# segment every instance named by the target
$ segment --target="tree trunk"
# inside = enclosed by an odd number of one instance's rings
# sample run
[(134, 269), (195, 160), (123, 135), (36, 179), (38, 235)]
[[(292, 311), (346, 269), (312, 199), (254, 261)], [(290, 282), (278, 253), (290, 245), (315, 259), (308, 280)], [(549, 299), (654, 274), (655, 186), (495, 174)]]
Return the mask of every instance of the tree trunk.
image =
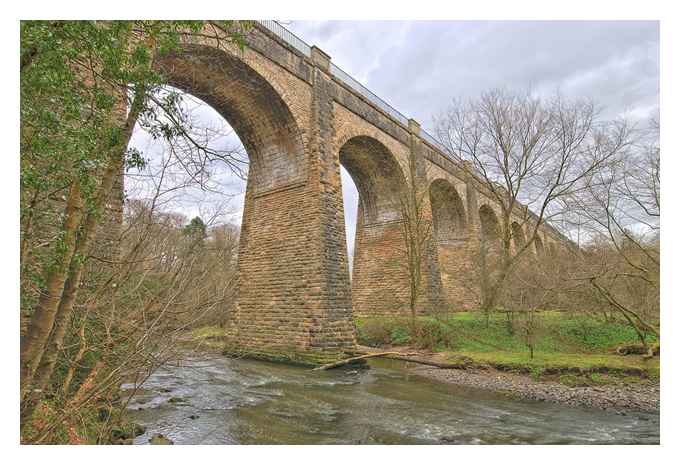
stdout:
[(65, 213), (65, 218), (62, 230), (63, 234), (60, 248), (61, 257), (55, 257), (56, 261), (47, 271), (46, 288), (41, 297), (29, 324), (26, 336), (21, 342), (20, 356), (21, 364), (20, 374), (21, 394), (22, 399), (32, 383), (32, 379), (38, 364), (46, 348), (48, 340), (54, 324), (62, 294), (68, 268), (74, 254), (76, 239), (76, 235), (82, 216), (82, 202), (78, 180), (74, 180), (70, 188)]
[(53, 372), (59, 353), (62, 349), (64, 337), (69, 326), (72, 312), (79, 288), (85, 263), (84, 257), (88, 255), (91, 243), (102, 212), (111, 194), (111, 190), (117, 177), (121, 171), (125, 152), (137, 120), (142, 103), (143, 94), (136, 97), (123, 128), (123, 135), (120, 142), (112, 148), (110, 158), (97, 193), (93, 210), (89, 211), (87, 215), (76, 245), (76, 256), (71, 260), (68, 277), (66, 281), (57, 314), (57, 318), (53, 329), (50, 343), (45, 353), (35, 376), (35, 385), (37, 389), (43, 389), (46, 385)]

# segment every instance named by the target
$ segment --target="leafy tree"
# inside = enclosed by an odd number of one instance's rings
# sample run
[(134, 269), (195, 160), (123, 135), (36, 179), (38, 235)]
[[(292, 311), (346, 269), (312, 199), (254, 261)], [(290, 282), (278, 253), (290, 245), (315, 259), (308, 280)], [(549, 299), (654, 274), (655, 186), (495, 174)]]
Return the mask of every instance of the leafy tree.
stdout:
[(154, 57), (177, 48), (183, 38), (207, 32), (242, 45), (241, 23), (215, 21), (24, 21), (21, 25), (20, 75), (21, 223), (21, 267), (22, 315), (25, 325), (21, 342), (21, 379), (22, 419), (29, 417), (53, 374), (57, 357), (62, 351), (64, 339), (72, 321), (72, 314), (95, 233), (110, 197), (112, 187), (125, 166), (143, 165), (143, 158), (139, 152), (126, 149), (136, 122), (142, 119), (153, 132), (169, 140), (175, 135), (184, 133), (185, 118), (173, 93), (160, 100), (150, 98), (166, 81), (153, 67)]
[(191, 238), (195, 241), (202, 243), (207, 236), (207, 227), (201, 218), (197, 216), (192, 219), (189, 224), (184, 227), (183, 232), (185, 236), (189, 236)]

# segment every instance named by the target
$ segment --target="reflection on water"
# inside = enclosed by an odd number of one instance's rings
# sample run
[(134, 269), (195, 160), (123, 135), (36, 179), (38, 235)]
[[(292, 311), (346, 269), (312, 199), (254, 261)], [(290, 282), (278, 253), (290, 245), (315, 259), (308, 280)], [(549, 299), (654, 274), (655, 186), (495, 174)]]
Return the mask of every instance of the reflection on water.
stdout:
[(304, 368), (262, 362), (235, 360), (207, 354), (189, 354), (180, 367), (166, 366), (157, 371), (144, 385), (129, 405), (132, 420), (147, 426), (147, 433), (135, 439), (137, 444), (146, 444), (152, 434), (161, 433), (178, 444), (537, 444), (624, 444), (634, 443), (659, 444), (659, 415), (632, 413), (624, 416), (602, 411), (511, 399), (490, 392), (447, 385), (409, 374), (399, 362), (379, 361), (371, 362), (371, 369), (341, 369), (317, 372)]

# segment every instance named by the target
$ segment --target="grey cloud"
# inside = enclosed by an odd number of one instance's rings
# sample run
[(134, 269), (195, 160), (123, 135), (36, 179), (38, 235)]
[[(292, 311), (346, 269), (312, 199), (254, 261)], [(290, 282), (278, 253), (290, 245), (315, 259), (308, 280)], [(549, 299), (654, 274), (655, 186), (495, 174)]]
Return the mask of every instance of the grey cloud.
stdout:
[[(485, 90), (495, 87), (552, 92), (558, 89), (569, 96), (591, 98), (608, 109), (606, 116), (612, 116), (624, 111), (658, 106), (659, 82), (659, 30), (657, 22), (606, 21), (517, 21), (489, 22), (467, 21), (431, 21), (401, 22), (380, 21), (376, 22), (329, 22), (325, 35), (315, 35), (317, 28), (307, 28), (304, 23), (291, 23), (307, 42), (317, 43), (333, 57), (337, 55), (335, 48), (343, 50), (344, 69), (352, 74), (367, 74), (366, 83), (369, 88), (407, 116), (415, 118), (427, 127), (453, 97), (473, 97)], [(342, 29), (345, 33), (327, 32)]]

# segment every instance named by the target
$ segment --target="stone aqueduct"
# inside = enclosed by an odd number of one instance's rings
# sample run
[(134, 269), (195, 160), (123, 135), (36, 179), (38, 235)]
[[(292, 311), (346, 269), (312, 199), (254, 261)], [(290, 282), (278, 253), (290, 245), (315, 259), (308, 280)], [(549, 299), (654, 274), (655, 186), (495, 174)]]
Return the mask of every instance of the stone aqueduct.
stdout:
[[(233, 321), (236, 347), (254, 356), (273, 358), (286, 357), (314, 363), (335, 358), (355, 347), (355, 326), (351, 315), (388, 314), (404, 310), (408, 300), (408, 275), (399, 258), (401, 216), (393, 198), (406, 187), (413, 165), (418, 184), (430, 186), (426, 209), (434, 224), (434, 239), (428, 248), (421, 308), (424, 312), (435, 307), (469, 308), (475, 305), (479, 296), (461, 278), (473, 276), (480, 235), (492, 231), (496, 207), (479, 183), (464, 173), (461, 163), (447, 156), (416, 122), (404, 117), (336, 67), (322, 50), (305, 44), (276, 23), (263, 20), (247, 32), (244, 50), (217, 38), (193, 38), (182, 44), (180, 50), (157, 61), (170, 84), (207, 102), (227, 120), (243, 142), (250, 159), (239, 252), (239, 292)], [(349, 172), (360, 194), (352, 280), (348, 268), (340, 170), (341, 164)], [(555, 230), (542, 226), (536, 249), (563, 241)], [(517, 241), (524, 234), (517, 229)]]

